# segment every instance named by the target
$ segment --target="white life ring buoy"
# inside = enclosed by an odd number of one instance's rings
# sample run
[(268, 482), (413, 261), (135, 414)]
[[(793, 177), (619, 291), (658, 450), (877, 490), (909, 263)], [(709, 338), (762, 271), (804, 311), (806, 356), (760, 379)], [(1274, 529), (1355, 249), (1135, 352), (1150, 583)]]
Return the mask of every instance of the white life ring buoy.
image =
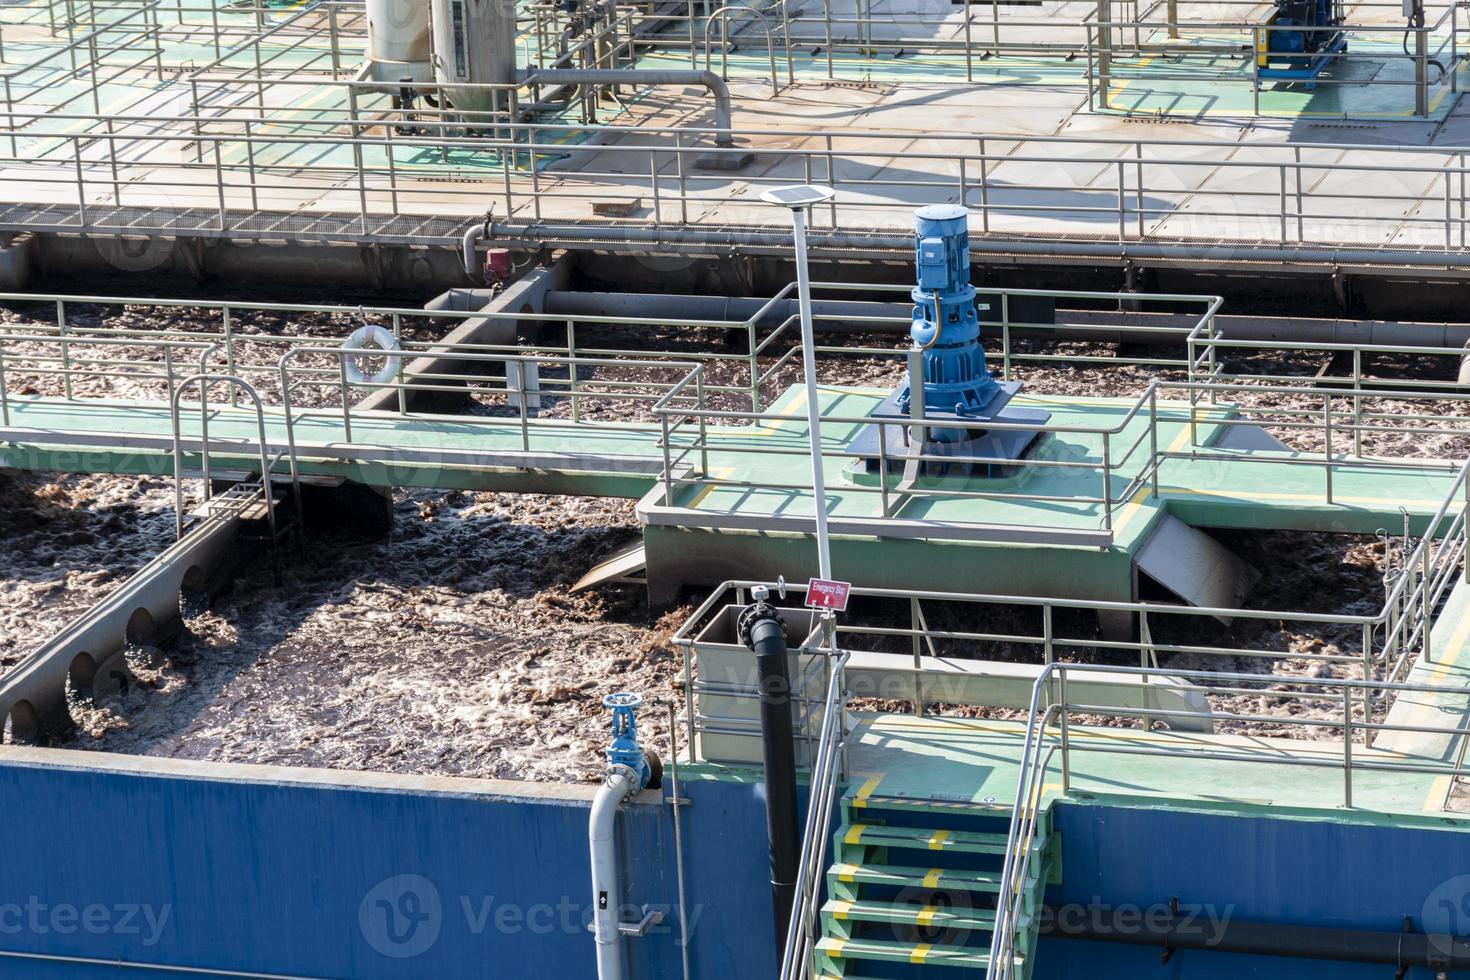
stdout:
[(400, 351), (400, 345), (391, 331), (378, 324), (365, 324), (352, 333), (342, 346), (343, 353), (340, 355), (347, 380), (355, 386), (379, 386), (390, 382), (398, 375), (400, 358), (384, 356), (382, 368), (370, 374), (364, 370), (363, 363), (371, 353), (376, 351), (395, 352)]

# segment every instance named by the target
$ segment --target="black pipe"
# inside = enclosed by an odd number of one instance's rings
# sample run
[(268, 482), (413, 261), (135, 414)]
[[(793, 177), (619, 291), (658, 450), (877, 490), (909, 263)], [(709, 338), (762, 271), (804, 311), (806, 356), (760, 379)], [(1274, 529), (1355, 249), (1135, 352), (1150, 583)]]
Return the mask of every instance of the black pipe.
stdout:
[(1049, 937), (1079, 939), (1156, 947), (1168, 952), (1176, 950), (1200, 950), (1414, 967), (1425, 967), (1439, 971), (1470, 970), (1470, 941), (1447, 935), (1407, 931), (1392, 932), (1235, 921), (1227, 917), (1218, 921), (1192, 913), (1188, 907), (1175, 906), (1155, 916), (1137, 908), (1107, 909), (1082, 906), (1045, 907), (1039, 934)]
[(799, 856), (793, 721), (788, 664), (786, 625), (779, 612), (762, 599), (742, 613), (738, 625), (741, 639), (756, 655), (759, 680), (762, 745), (766, 780), (767, 816), (776, 945), (778, 961), (782, 958), (795, 895)]

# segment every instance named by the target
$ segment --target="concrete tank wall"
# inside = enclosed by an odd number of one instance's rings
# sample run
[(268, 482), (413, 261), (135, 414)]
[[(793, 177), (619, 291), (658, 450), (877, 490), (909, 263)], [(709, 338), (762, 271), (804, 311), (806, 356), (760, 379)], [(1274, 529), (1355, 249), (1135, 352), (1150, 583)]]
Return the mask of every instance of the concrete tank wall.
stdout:
[[(1062, 804), (1053, 813), (1063, 840), (1063, 883), (1047, 892), (1049, 905), (1071, 907), (1073, 915), (1092, 915), (1091, 909), (1158, 908), (1176, 896), (1186, 912), (1204, 904), (1196, 917), (1205, 924), (1207, 912), (1234, 920), (1396, 932), (1410, 915), (1415, 930), (1470, 935), (1470, 821), (1426, 814), (1421, 826), (1395, 826), (1367, 815), (1343, 815), (1343, 820), (1283, 819), (1263, 807), (1240, 813), (1200, 813), (1167, 806), (1140, 808), (1099, 804)], [(1163, 966), (1158, 948), (1044, 937), (1037, 955), (1037, 980), (1131, 977), (1165, 980), (1240, 980), (1244, 978), (1290, 978), (1294, 980), (1375, 980), (1393, 976), (1394, 967), (1190, 950), (1178, 952)], [(1433, 980), (1430, 970), (1410, 970), (1409, 980)]]
[[(94, 977), (97, 965), (9, 958), (15, 952), (309, 977), (414, 978), (595, 977), (593, 939), (584, 926), (591, 913), (586, 820), (595, 787), (354, 773), (147, 759), (7, 746), (0, 748), (0, 837), (5, 852), (0, 880), (0, 977)], [(687, 880), (692, 927), (691, 962), (696, 976), (765, 979), (775, 971), (763, 817), (756, 784), (696, 779), (684, 784)], [(627, 874), (625, 899), (670, 910), (666, 924), (648, 937), (626, 940), (630, 977), (680, 976), (673, 834), (669, 806), (648, 791), (619, 820)], [(130, 976), (164, 975), (143, 969)]]

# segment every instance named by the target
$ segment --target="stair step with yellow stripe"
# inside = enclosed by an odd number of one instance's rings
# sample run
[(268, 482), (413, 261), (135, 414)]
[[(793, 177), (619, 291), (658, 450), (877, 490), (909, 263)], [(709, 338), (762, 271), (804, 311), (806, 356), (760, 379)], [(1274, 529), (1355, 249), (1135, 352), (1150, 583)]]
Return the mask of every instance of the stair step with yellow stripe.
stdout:
[(1004, 855), (1009, 837), (1006, 833), (967, 832), (938, 829), (859, 823), (848, 823), (839, 828), (838, 838), (843, 844), (876, 847), (894, 847), (910, 849)]
[[(822, 916), (841, 921), (865, 922), (915, 926), (926, 928), (965, 929), (988, 932), (993, 929), (996, 916), (994, 909), (964, 908), (948, 905), (924, 905), (911, 903), (868, 900), (851, 901), (833, 898), (827, 901), (821, 909)], [(1017, 927), (1024, 927), (1024, 922)]]
[(886, 810), (933, 813), (938, 812), (952, 812), (1009, 817), (1015, 808), (1009, 803), (994, 801), (971, 801), (960, 799), (883, 795), (876, 792), (874, 787), (865, 785), (843, 798), (843, 803), (850, 811), (875, 810)]
[(987, 967), (990, 958), (988, 951), (966, 947), (869, 939), (844, 939), (824, 936), (816, 943), (816, 951), (832, 959), (856, 959), (960, 967)]
[(908, 867), (838, 862), (831, 865), (828, 871), (828, 878), (843, 883), (907, 886), (937, 889), (954, 889), (983, 892), (998, 892), (1001, 885), (1001, 871), (985, 871), (938, 868), (927, 869)]

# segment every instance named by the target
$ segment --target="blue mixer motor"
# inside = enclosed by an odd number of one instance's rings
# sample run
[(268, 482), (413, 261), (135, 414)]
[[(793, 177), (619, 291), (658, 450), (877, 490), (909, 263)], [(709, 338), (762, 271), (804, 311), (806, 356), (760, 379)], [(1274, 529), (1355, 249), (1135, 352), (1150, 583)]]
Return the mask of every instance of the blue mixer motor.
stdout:
[[(1018, 426), (1046, 424), (1049, 412), (1009, 407), (1008, 403), (1022, 387), (1020, 382), (997, 381), (988, 370), (980, 336), (981, 326), (970, 271), (967, 209), (957, 205), (933, 205), (916, 211), (915, 251), (917, 282), (911, 293), (914, 303), (910, 333), (913, 349), (921, 351), (923, 382), (924, 456), (959, 456), (953, 463), (926, 459), (925, 466), (930, 474), (961, 472), (985, 476), (1003, 476), (1010, 468), (1004, 463), (1020, 458), (1039, 432)], [(878, 468), (879, 426), (885, 426), (881, 444), (886, 446), (890, 468), (901, 468), (912, 453), (909, 440), (912, 427), (904, 424), (914, 413), (912, 393), (907, 381), (872, 411), (875, 424), (865, 427), (847, 448), (864, 456), (867, 470)], [(1005, 423), (1005, 428), (987, 428), (985, 423)], [(984, 462), (965, 462), (967, 456)]]
[[(910, 335), (915, 347), (923, 350), (924, 399), (927, 412), (951, 411), (959, 415), (979, 414), (1001, 390), (986, 367), (984, 352), (979, 342), (980, 326), (975, 303), (976, 292), (969, 279), (968, 213), (959, 205), (935, 205), (916, 211), (916, 252), (917, 284), (910, 292), (915, 303)], [(910, 413), (911, 392), (907, 383), (900, 388), (897, 405), (904, 414)], [(941, 429), (933, 434), (938, 441), (956, 441), (964, 437), (963, 430)]]

